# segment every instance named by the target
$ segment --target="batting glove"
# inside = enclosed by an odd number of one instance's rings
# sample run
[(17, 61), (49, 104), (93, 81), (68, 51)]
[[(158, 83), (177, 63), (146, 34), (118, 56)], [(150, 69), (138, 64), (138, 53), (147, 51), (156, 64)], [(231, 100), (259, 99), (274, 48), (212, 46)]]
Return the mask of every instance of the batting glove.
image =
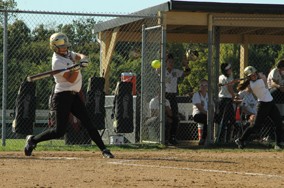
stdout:
[(89, 61), (87, 57), (83, 58), (80, 60), (80, 63), (81, 67), (87, 67), (88, 65), (88, 61)]
[(73, 68), (72, 67), (71, 71), (76, 71), (80, 70), (81, 66), (77, 66)]

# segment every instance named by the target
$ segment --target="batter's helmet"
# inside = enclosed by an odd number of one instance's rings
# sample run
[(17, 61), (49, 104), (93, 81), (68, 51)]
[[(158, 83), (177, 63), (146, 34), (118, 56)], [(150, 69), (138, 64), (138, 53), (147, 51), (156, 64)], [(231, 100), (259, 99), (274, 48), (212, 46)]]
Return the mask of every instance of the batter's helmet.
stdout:
[(257, 72), (257, 70), (252, 66), (247, 66), (244, 70), (244, 74), (245, 76), (249, 76)]
[(58, 49), (61, 48), (66, 48), (71, 46), (69, 42), (68, 37), (63, 33), (55, 33), (51, 35), (50, 40), (50, 47), (54, 52), (58, 52)]

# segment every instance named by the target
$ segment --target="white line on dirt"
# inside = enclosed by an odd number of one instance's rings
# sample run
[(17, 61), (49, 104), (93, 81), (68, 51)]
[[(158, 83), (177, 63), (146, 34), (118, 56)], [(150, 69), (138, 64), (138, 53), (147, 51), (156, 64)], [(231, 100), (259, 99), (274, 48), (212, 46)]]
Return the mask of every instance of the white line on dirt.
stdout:
[(37, 157), (34, 159), (38, 159), (51, 160), (78, 160), (81, 158), (73, 157)]
[(149, 165), (145, 165), (141, 164), (129, 163), (131, 162), (138, 161), (136, 160), (122, 160), (118, 161), (110, 162), (107, 163), (118, 165), (128, 166), (145, 167), (155, 168), (168, 169), (183, 170), (194, 171), (209, 172), (227, 174), (233, 174), (251, 176), (259, 176), (273, 178), (284, 178), (283, 176), (270, 174), (255, 173), (245, 172), (238, 172), (222, 170), (205, 169), (193, 168), (177, 167), (167, 166)]
[(0, 156), (0, 159), (19, 159), (34, 160), (79, 160), (83, 158), (71, 157), (40, 157), (28, 156), (30, 157), (24, 156), (21, 157), (17, 156)]

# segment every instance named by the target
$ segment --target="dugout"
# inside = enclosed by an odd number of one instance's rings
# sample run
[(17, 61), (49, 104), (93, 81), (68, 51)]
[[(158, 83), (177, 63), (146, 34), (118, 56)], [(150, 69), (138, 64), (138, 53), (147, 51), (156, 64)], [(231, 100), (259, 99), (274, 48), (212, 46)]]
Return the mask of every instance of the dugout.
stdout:
[(166, 43), (174, 42), (177, 43), (205, 43), (208, 47), (208, 65), (209, 87), (209, 124), (212, 124), (214, 98), (217, 96), (217, 81), (219, 73), (219, 67), (220, 61), (219, 57), (220, 51), (220, 44), (228, 43), (233, 44), (239, 44), (239, 67), (240, 77), (242, 77), (244, 68), (248, 65), (249, 57), (248, 45), (253, 44), (284, 44), (284, 5), (237, 3), (193, 2), (195, 1), (176, 1), (172, 0), (131, 14), (129, 18), (119, 17), (95, 24), (93, 30), (97, 35), (100, 41), (101, 51), (101, 60), (100, 69), (101, 75), (105, 75), (106, 80), (105, 87), (107, 95), (110, 87), (109, 80), (109, 69), (115, 49), (117, 43), (122, 41), (124, 42), (143, 41), (142, 26), (148, 24), (147, 17), (143, 17), (138, 15), (156, 15), (156, 25), (163, 26), (161, 32), (164, 37), (164, 41), (159, 42), (165, 47)]

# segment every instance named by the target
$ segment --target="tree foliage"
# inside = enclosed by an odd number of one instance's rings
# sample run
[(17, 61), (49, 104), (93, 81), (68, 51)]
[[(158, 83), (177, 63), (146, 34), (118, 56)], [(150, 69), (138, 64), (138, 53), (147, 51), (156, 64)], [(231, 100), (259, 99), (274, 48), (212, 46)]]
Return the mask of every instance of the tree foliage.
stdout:
[[(20, 82), (25, 79), (27, 75), (37, 74), (51, 69), (51, 57), (53, 52), (49, 48), (49, 38), (53, 32), (63, 32), (67, 34), (71, 44), (71, 50), (82, 53), (87, 54), (91, 62), (89, 66), (83, 70), (84, 88), (87, 88), (88, 78), (92, 76), (99, 76), (100, 62), (100, 46), (95, 40), (92, 31), (93, 26), (96, 22), (90, 17), (85, 19), (75, 20), (71, 23), (58, 25), (51, 28), (41, 24), (32, 29), (27, 26), (23, 20), (15, 19), (14, 22), (8, 25), (8, 96), (15, 99)], [(198, 81), (204, 78), (208, 80), (208, 51), (207, 44), (168, 43), (166, 48), (168, 53), (172, 53), (175, 57), (175, 67), (181, 69), (186, 50), (191, 49), (196, 50), (200, 53), (197, 61), (188, 61), (191, 70), (191, 74), (184, 78), (179, 80), (179, 85), (178, 90), (180, 95), (190, 95), (198, 89)], [(141, 56), (137, 55), (141, 52), (141, 42), (117, 42), (115, 49), (110, 65), (110, 86), (113, 91), (117, 81), (119, 81), (122, 72), (135, 72), (137, 76), (141, 74)], [(249, 45), (249, 65), (255, 66), (259, 71), (263, 72), (267, 75), (270, 69), (276, 64), (278, 60), (284, 57), (284, 45)], [(221, 44), (220, 49), (220, 63), (227, 62), (232, 64), (234, 76), (239, 78), (240, 45), (236, 44)], [(38, 99), (42, 99), (37, 104), (39, 109), (48, 109), (48, 95), (51, 91), (53, 84), (53, 79), (44, 79), (37, 82), (37, 89)], [(11, 0), (9, 2), (10, 9), (15, 7), (15, 2)], [(1, 52), (3, 52), (3, 39), (0, 40)], [(8, 103), (8, 108), (13, 109), (14, 103)], [(3, 37), (3, 24), (0, 27), (0, 33)], [(3, 53), (0, 53), (0, 57), (3, 58)], [(4, 67), (0, 67), (1, 72)], [(0, 0), (0, 4), (4, 2)]]

